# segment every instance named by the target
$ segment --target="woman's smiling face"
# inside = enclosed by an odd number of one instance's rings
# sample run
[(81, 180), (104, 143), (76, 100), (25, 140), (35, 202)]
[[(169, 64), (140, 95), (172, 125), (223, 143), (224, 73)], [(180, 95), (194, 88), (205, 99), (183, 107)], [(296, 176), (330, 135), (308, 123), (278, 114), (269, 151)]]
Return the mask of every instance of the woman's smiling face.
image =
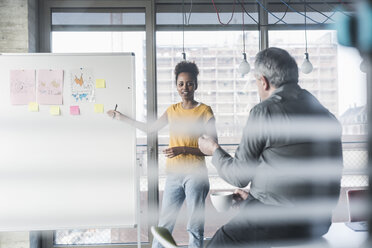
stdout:
[(179, 74), (177, 80), (177, 90), (179, 94), (183, 100), (193, 100), (194, 98), (194, 93), (196, 89), (196, 84), (194, 79), (192, 78), (190, 73), (186, 72), (183, 72)]

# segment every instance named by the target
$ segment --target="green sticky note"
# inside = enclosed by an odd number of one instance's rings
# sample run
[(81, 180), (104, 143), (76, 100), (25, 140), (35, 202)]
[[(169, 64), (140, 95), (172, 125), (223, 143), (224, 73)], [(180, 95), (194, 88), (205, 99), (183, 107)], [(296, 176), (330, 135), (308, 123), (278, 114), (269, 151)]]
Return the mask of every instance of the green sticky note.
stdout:
[(105, 81), (104, 79), (96, 79), (96, 88), (106, 88)]
[(37, 112), (39, 111), (39, 107), (38, 103), (34, 102), (30, 102), (28, 105), (28, 110), (31, 112)]
[(104, 105), (102, 104), (95, 104), (94, 107), (94, 112), (97, 113), (104, 113)]
[(58, 106), (51, 106), (50, 109), (50, 114), (56, 116), (60, 115), (60, 107)]

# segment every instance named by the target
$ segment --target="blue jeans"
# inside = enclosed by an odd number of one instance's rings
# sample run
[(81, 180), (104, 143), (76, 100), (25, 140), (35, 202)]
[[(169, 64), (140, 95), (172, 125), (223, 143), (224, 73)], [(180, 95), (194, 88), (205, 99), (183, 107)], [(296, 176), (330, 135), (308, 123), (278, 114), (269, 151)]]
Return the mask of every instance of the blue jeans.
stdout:
[[(167, 228), (172, 233), (179, 212), (185, 199), (186, 201), (188, 216), (187, 232), (189, 233), (189, 247), (198, 248), (203, 248), (204, 230), (204, 220), (205, 200), (209, 190), (209, 182), (207, 172), (202, 173), (194, 174), (170, 174), (167, 176), (166, 183), (163, 195), (162, 208), (159, 222), (159, 226)], [(155, 238), (153, 242), (152, 248), (160, 248), (162, 247)]]

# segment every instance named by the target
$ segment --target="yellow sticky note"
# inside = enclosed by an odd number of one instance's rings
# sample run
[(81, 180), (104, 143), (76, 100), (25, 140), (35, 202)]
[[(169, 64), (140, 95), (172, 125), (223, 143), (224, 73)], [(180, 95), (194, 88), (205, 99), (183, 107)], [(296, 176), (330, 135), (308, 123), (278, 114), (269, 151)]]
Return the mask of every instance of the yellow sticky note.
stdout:
[(96, 79), (96, 88), (106, 88), (105, 81), (104, 79)]
[(58, 106), (51, 106), (50, 109), (50, 114), (55, 116), (60, 115), (60, 107)]
[(39, 107), (38, 103), (34, 102), (30, 102), (28, 105), (28, 110), (31, 112), (37, 112), (39, 111)]
[(94, 112), (97, 113), (104, 113), (104, 105), (102, 104), (95, 104), (94, 107)]

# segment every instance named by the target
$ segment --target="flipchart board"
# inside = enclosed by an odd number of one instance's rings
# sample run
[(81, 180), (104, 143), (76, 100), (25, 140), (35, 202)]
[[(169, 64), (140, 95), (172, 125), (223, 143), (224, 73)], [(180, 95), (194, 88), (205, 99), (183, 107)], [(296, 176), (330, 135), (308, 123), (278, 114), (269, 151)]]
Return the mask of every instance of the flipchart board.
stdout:
[(136, 134), (134, 129), (125, 123), (110, 118), (105, 112), (117, 106), (117, 110), (135, 118), (135, 58), (133, 53), (119, 53), (115, 54), (0, 54), (0, 195), (1, 199), (0, 210), (0, 231), (45, 230), (84, 228), (132, 227), (136, 225), (138, 179), (136, 175)]

